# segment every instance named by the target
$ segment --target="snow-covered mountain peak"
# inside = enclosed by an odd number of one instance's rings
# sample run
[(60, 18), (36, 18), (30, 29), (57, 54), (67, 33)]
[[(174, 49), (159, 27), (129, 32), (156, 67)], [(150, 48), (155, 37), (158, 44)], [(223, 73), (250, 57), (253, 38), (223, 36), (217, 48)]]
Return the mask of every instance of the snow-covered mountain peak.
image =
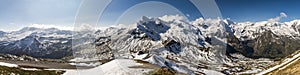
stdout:
[(60, 30), (56, 28), (43, 28), (29, 27), (25, 27), (17, 31), (15, 31), (4, 33), (1, 37), (0, 41), (15, 41), (20, 40), (27, 37), (28, 36), (37, 36), (42, 37), (57, 38), (66, 38), (71, 37), (72, 33), (71, 31), (65, 30)]
[(283, 22), (287, 25), (292, 26), (292, 25), (299, 26), (300, 24), (300, 20), (293, 20), (289, 22)]
[(286, 22), (271, 22), (267, 21), (251, 22), (241, 22), (234, 25), (231, 25), (230, 27), (235, 30), (235, 34), (238, 38), (247, 36), (247, 38), (240, 38), (245, 40), (248, 39), (253, 39), (259, 36), (256, 34), (260, 34), (267, 31), (271, 31), (273, 33), (278, 36), (284, 36), (293, 37), (300, 36), (299, 30), (300, 26), (299, 24), (300, 22), (299, 20), (292, 20), (294, 21)]
[(231, 25), (236, 23), (232, 21), (228, 18), (226, 19), (223, 20), (223, 22), (227, 25)]
[(146, 22), (152, 20), (152, 18), (146, 16), (142, 16), (141, 18), (141, 22), (142, 21)]

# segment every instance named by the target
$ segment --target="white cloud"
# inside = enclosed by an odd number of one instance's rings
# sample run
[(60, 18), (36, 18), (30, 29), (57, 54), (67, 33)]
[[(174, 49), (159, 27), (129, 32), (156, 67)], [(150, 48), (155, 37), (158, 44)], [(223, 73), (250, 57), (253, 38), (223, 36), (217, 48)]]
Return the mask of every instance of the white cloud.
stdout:
[(72, 30), (75, 28), (71, 25), (61, 25), (47, 24), (32, 24), (27, 27), (32, 27), (45, 29), (50, 28), (56, 28), (62, 30)]
[(277, 22), (281, 20), (282, 18), (286, 18), (288, 16), (283, 12), (282, 12), (279, 14), (281, 15), (274, 18), (268, 19), (268, 22)]
[(83, 24), (79, 24), (79, 25), (74, 27), (74, 31), (96, 31), (97, 27), (93, 25), (85, 23), (81, 23)]
[(77, 26), (75, 26), (73, 30), (76, 31), (93, 31), (100, 30), (104, 30), (110, 27), (115, 27), (113, 25), (109, 26), (98, 26), (85, 23), (83, 23)]
[(183, 20), (187, 21), (188, 20), (185, 16), (181, 16), (177, 14), (178, 15), (165, 15), (161, 17), (158, 18), (160, 19), (167, 22), (177, 20)]
[(70, 25), (61, 25), (47, 24), (31, 24), (27, 27), (32, 27), (45, 29), (50, 28), (56, 28), (61, 30), (65, 30), (78, 31), (91, 31), (100, 30), (104, 30), (112, 26), (96, 26), (85, 23), (82, 24), (78, 26)]
[(280, 16), (284, 17), (288, 17), (287, 16), (283, 11), (282, 13), (281, 11)]
[(185, 15), (188, 17), (190, 17), (190, 15), (188, 14)]

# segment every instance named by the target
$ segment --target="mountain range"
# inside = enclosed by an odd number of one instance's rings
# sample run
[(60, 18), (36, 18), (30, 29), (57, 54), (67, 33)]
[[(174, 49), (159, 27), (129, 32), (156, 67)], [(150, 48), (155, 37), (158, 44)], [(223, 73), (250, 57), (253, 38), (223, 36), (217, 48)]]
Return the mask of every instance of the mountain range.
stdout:
[[(149, 63), (158, 65), (164, 67), (183, 73), (189, 74), (202, 73), (209, 70), (213, 70), (227, 74), (228, 66), (236, 66), (236, 64), (240, 59), (234, 56), (233, 54), (240, 54), (248, 58), (254, 59), (265, 58), (274, 59), (274, 60), (283, 58), (291, 54), (300, 49), (300, 20), (295, 20), (288, 22), (270, 22), (266, 21), (256, 22), (234, 22), (228, 19), (206, 19), (200, 18), (194, 21), (185, 20), (182, 16), (166, 16), (155, 18), (145, 17), (144, 15), (139, 22), (125, 27), (111, 27), (104, 30), (90, 31), (75, 31), (61, 30), (54, 28), (48, 28), (44, 29), (42, 28), (26, 27), (18, 31), (6, 32), (0, 31), (0, 53), (5, 53), (17, 55), (26, 55), (38, 58), (50, 58), (59, 59), (73, 55), (76, 61), (85, 61), (79, 59), (100, 60), (127, 59), (132, 59), (145, 61)], [(202, 70), (198, 68), (203, 68)]]

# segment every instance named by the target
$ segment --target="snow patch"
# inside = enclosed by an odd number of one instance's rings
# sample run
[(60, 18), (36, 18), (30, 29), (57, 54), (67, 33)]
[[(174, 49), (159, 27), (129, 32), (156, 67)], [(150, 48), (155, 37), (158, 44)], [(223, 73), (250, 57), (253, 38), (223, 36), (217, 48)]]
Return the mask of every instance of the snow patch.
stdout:
[(7, 63), (3, 62), (0, 62), (0, 66), (1, 66), (14, 67), (18, 67), (18, 65), (14, 64)]
[(136, 61), (128, 59), (116, 59), (114, 60), (113, 60), (100, 66), (90, 69), (78, 70), (68, 70), (62, 75), (79, 75), (83, 74), (88, 75), (141, 75), (146, 72), (152, 71), (152, 69), (135, 68), (131, 68), (129, 67), (137, 66), (141, 66), (142, 64), (136, 62)]

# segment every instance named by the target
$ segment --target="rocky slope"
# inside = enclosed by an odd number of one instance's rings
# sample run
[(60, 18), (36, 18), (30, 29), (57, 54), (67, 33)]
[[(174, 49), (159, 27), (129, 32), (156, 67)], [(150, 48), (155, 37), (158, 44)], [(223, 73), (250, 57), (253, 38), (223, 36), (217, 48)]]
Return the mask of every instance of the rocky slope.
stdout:
[(231, 52), (235, 52), (236, 51), (241, 53), (245, 55), (246, 56), (253, 58), (263, 58), (261, 57), (268, 58), (282, 58), (300, 49), (299, 43), (300, 43), (299, 29), (300, 27), (299, 20), (294, 20), (294, 21), (282, 23), (277, 22), (273, 23), (267, 22), (247, 23), (238, 23), (234, 25), (231, 25), (232, 29), (234, 29), (234, 36), (229, 37), (229, 44), (230, 44), (228, 48), (231, 48)]

